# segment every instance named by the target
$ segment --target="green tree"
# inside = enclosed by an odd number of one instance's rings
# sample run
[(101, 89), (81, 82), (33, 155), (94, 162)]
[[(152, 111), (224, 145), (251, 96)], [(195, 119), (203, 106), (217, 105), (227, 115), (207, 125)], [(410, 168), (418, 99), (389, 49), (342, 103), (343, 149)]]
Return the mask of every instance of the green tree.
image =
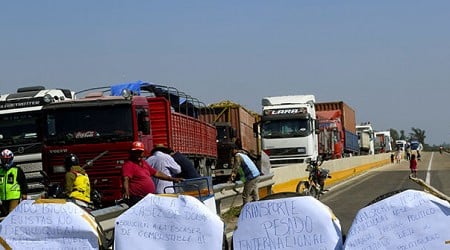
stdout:
[(400, 138), (398, 139), (402, 140), (406, 140), (405, 131), (404, 130), (400, 130)]
[(411, 130), (413, 131), (409, 134), (411, 139), (415, 139), (419, 141), (423, 145), (425, 145), (425, 140), (426, 136), (425, 134), (425, 130), (419, 129), (421, 128), (416, 128), (412, 127)]
[(399, 134), (397, 130), (392, 128), (391, 127), (390, 132), (391, 136), (394, 142), (399, 139)]

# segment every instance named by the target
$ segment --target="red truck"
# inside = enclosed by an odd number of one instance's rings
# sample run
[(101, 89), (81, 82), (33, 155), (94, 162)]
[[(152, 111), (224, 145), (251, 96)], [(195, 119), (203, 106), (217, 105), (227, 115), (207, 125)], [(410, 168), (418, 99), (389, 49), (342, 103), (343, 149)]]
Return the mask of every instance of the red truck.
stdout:
[(319, 134), (319, 154), (325, 159), (333, 159), (340, 158), (344, 156), (354, 155), (359, 153), (359, 149), (358, 138), (356, 134), (356, 125), (355, 112), (352, 108), (342, 101), (333, 102), (315, 103), (316, 113), (319, 124), (320, 131)]
[(201, 114), (200, 119), (214, 125), (217, 130), (217, 155), (218, 153), (217, 163), (214, 169), (212, 169), (213, 183), (222, 183), (229, 180), (231, 173), (231, 148), (236, 145), (247, 151), (250, 157), (256, 160), (260, 157), (260, 149), (259, 140), (254, 136), (253, 129), (253, 124), (259, 120), (259, 115), (256, 113), (249, 110), (238, 104), (228, 101), (224, 101), (208, 105), (210, 112)]
[(121, 168), (128, 156), (132, 141), (140, 140), (145, 144), (147, 153), (157, 144), (163, 144), (188, 156), (195, 164), (202, 175), (208, 175), (217, 158), (216, 131), (215, 127), (198, 119), (201, 107), (189, 96), (182, 96), (179, 91), (159, 85), (139, 81), (134, 83), (117, 85), (111, 88), (111, 95), (105, 95), (107, 88), (96, 88), (91, 90), (103, 90), (103, 92), (90, 92), (82, 98), (61, 102), (56, 105), (48, 105), (43, 110), (44, 115), (43, 124), (43, 168), (53, 182), (61, 182), (64, 177), (64, 157), (69, 153), (74, 153), (80, 158), (80, 164), (96, 161), (86, 168), (92, 185), (102, 194), (104, 204), (111, 204), (116, 200), (121, 198), (122, 190)]

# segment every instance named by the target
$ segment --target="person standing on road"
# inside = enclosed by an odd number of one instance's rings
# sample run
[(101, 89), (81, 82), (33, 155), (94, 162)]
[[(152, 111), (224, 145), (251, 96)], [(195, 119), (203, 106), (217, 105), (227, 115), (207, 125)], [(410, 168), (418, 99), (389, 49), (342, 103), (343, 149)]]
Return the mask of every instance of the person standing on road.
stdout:
[(2, 216), (5, 216), (15, 209), (19, 203), (21, 199), (23, 200), (27, 199), (27, 185), (25, 175), (22, 169), (14, 163), (14, 156), (13, 152), (8, 149), (4, 149), (1, 153), (0, 158), (1, 158), (0, 179), (0, 190), (1, 208)]
[(401, 149), (397, 150), (396, 155), (396, 161), (399, 165), (401, 162), (402, 156), (403, 154), (401, 150), (399, 150)]
[(65, 194), (70, 198), (75, 199), (78, 205), (77, 201), (82, 201), (80, 205), (87, 207), (91, 201), (90, 196), (91, 191), (90, 182), (88, 175), (85, 170), (79, 165), (79, 161), (78, 157), (74, 154), (70, 154), (65, 157), (64, 164), (66, 170), (65, 179)]
[(134, 141), (132, 145), (129, 158), (124, 164), (122, 168), (123, 186), (123, 197), (128, 205), (131, 207), (147, 195), (156, 191), (152, 177), (173, 182), (179, 182), (183, 180), (182, 178), (175, 178), (166, 175), (150, 166), (144, 159), (145, 148), (143, 143), (139, 141)]
[(418, 165), (417, 167), (418, 163), (417, 165), (416, 155), (414, 154), (411, 155), (410, 163), (410, 167), (411, 173), (413, 176), (413, 177), (417, 177), (417, 171)]
[[(181, 173), (181, 166), (177, 163), (175, 161), (169, 154), (169, 149), (159, 144), (151, 151), (152, 155), (145, 161), (155, 169), (163, 173), (168, 176), (173, 177)], [(156, 193), (160, 194), (163, 193), (174, 193), (174, 189), (165, 187), (173, 187), (173, 181), (161, 179), (154, 176), (153, 180), (155, 184), (156, 188)]]
[(175, 176), (186, 179), (190, 179), (197, 178), (201, 177), (191, 160), (188, 159), (185, 155), (178, 151), (175, 152), (174, 150), (170, 149), (170, 154), (178, 165), (181, 167), (181, 173)]
[(232, 151), (233, 159), (233, 166), (230, 181), (234, 182), (238, 173), (239, 173), (241, 180), (244, 184), (242, 195), (244, 205), (250, 201), (250, 197), (254, 201), (259, 200), (259, 191), (257, 185), (259, 181), (260, 172), (255, 164), (246, 154), (241, 151), (235, 146)]

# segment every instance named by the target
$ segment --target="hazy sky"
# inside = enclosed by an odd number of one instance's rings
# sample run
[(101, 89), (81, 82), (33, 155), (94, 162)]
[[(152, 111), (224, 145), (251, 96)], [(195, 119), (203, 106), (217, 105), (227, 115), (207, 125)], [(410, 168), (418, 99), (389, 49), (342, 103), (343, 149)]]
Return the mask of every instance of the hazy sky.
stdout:
[(356, 110), (357, 123), (370, 121), (376, 130), (398, 129), (410, 133), (413, 126), (426, 131), (426, 144), (450, 142), (449, 86), (450, 76), (450, 1), (383, 0), (371, 1), (356, 0), (352, 1), (287, 0), (281, 1), (210, 1), (177, 0), (155, 1), (54, 1), (1, 1), (0, 9), (0, 93), (16, 92), (17, 87), (35, 85), (69, 88), (76, 91), (88, 88), (138, 80), (142, 80), (175, 87), (208, 104), (230, 99), (260, 114), (263, 96), (302, 94), (315, 94), (317, 102), (344, 101)]

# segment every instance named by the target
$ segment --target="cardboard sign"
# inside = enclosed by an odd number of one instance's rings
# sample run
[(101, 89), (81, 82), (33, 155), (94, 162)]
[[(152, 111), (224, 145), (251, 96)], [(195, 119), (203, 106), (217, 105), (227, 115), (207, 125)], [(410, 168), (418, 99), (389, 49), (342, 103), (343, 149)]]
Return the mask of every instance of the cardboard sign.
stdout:
[(305, 196), (290, 198), (267, 200), (247, 203), (242, 209), (239, 217), (237, 230), (233, 233), (233, 246), (235, 250), (260, 249), (312, 249), (316, 250), (335, 249), (342, 249), (342, 236), (340, 224), (338, 220), (327, 206), (312, 197)]
[(221, 249), (222, 245), (224, 225), (219, 216), (211, 211), (208, 207), (196, 198), (188, 195), (156, 195), (150, 194), (125, 212), (116, 219), (114, 244), (116, 249), (169, 249), (173, 250), (182, 249), (200, 249), (204, 250), (209, 249)]
[(81, 208), (74, 204), (63, 200), (56, 200), (60, 201), (54, 204), (55, 200), (23, 200), (0, 224), (0, 236), (5, 242), (0, 243), (0, 249), (9, 247), (13, 249), (46, 249), (50, 250), (73, 249), (99, 249), (98, 235), (94, 220)]
[(407, 190), (375, 203), (360, 210), (357, 214), (350, 229), (344, 246), (346, 250), (359, 249), (394, 249), (398, 250), (417, 249), (450, 249), (450, 204), (446, 201), (440, 199), (426, 192), (413, 190)]

